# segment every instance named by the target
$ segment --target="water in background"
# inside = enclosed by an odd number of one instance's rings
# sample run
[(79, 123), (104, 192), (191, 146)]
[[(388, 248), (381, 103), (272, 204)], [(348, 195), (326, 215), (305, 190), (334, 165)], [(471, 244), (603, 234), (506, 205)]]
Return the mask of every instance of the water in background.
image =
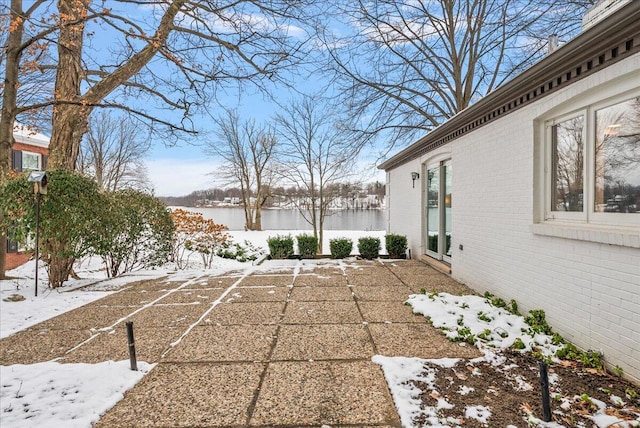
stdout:
[[(386, 230), (386, 210), (374, 210), (345, 210), (331, 211), (325, 220), (324, 230)], [(271, 209), (263, 209), (262, 214), (262, 230), (311, 230), (312, 228), (297, 210)], [(242, 208), (209, 208), (175, 207), (202, 213), (205, 219), (213, 219), (216, 223), (225, 225), (231, 230), (244, 230), (244, 212)]]

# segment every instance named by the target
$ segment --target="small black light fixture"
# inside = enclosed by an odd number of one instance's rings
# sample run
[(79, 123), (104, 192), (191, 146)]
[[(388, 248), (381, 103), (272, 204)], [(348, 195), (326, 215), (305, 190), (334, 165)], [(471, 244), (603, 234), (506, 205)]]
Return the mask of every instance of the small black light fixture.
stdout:
[(419, 180), (420, 174), (418, 172), (411, 172), (412, 183), (412, 187), (415, 188), (415, 182), (418, 178)]

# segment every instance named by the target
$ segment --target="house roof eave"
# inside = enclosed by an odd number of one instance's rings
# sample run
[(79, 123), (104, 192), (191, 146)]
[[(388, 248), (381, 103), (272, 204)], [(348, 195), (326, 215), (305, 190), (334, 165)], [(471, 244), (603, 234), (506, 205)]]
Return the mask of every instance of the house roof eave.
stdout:
[(487, 124), (499, 116), (510, 113), (515, 110), (574, 82), (636, 52), (640, 51), (640, 1), (633, 1), (577, 36), (511, 80), (491, 92), (475, 103), (458, 113), (436, 128), (390, 158), (380, 164), (378, 168), (387, 171), (416, 158), (438, 146), (455, 139), (467, 132)]

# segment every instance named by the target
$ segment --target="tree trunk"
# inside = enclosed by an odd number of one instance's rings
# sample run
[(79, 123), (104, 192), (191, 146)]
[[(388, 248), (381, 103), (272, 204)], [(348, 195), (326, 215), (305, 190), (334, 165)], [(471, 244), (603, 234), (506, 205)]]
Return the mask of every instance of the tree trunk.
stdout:
[[(6, 41), (5, 75), (3, 91), (2, 107), (0, 115), (0, 181), (8, 177), (11, 171), (11, 160), (13, 140), (13, 131), (16, 115), (19, 68), (21, 53), (21, 46), (24, 29), (24, 23), (21, 0), (11, 0), (11, 7), (10, 24), (12, 28)], [(6, 274), (7, 236), (6, 230), (1, 230), (0, 235), (0, 279), (4, 279)], [(0, 211), (0, 225), (3, 220), (3, 213)]]
[(50, 155), (47, 168), (58, 169), (75, 170), (81, 139), (88, 126), (89, 107), (81, 104), (80, 87), (83, 77), (82, 56), (85, 22), (83, 18), (87, 15), (87, 8), (85, 2), (76, 0), (58, 0), (58, 8), (61, 18), (61, 27), (58, 40), (58, 65), (57, 69), (54, 94), (56, 103), (53, 114), (52, 123), (53, 127), (50, 145)]

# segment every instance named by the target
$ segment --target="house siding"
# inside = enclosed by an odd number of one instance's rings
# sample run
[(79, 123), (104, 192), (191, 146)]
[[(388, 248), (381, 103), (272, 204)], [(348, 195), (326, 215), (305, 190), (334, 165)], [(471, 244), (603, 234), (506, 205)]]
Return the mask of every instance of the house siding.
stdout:
[[(523, 311), (542, 308), (555, 331), (582, 348), (602, 351), (608, 363), (620, 366), (628, 377), (640, 382), (640, 248), (541, 235), (532, 232), (532, 226), (539, 220), (540, 210), (537, 206), (540, 174), (536, 164), (541, 137), (538, 130), (537, 119), (551, 111), (571, 104), (575, 97), (605, 98), (609, 86), (614, 82), (626, 81), (628, 86), (637, 88), (640, 81), (640, 53), (630, 57), (482, 127), (432, 151), (388, 171), (391, 198), (389, 232), (407, 234), (413, 254), (425, 254), (422, 247), (423, 189), (422, 165), (434, 156), (447, 152), (451, 154), (453, 169), (453, 191), (452, 276), (480, 293), (488, 291), (507, 300), (515, 299)], [(411, 188), (410, 171), (421, 171), (421, 185)], [(607, 241), (606, 237), (600, 237), (597, 241)]]

